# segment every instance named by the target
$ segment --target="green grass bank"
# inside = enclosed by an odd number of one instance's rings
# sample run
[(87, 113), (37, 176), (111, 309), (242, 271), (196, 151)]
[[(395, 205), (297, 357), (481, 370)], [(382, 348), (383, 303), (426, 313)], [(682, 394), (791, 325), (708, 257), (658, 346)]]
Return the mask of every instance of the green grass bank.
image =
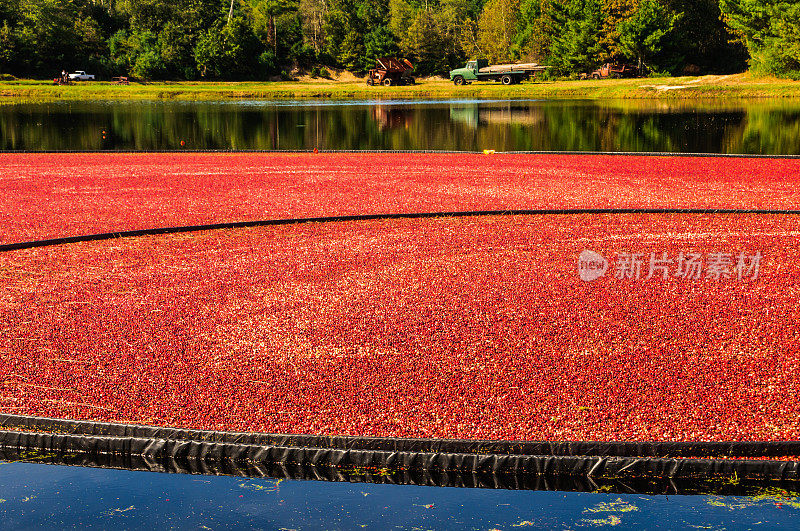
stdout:
[(369, 87), (362, 81), (335, 81), (306, 79), (286, 82), (156, 82), (119, 85), (101, 81), (78, 83), (67, 86), (56, 86), (50, 81), (20, 80), (0, 82), (0, 103), (103, 100), (176, 100), (195, 101), (282, 100), (316, 98), (341, 99), (449, 99), (453, 98), (564, 99), (642, 99), (677, 100), (725, 98), (800, 98), (800, 82), (753, 76), (747, 73), (723, 76), (677, 77), (609, 80), (539, 81), (506, 86), (496, 83), (478, 83), (457, 87), (447, 80), (433, 79), (422, 80), (414, 86), (394, 87)]

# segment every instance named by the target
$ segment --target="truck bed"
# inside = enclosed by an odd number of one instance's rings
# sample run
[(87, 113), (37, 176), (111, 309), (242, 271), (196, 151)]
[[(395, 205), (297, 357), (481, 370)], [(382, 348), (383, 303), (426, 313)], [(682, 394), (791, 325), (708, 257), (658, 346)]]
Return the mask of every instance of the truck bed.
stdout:
[(506, 64), (492, 65), (485, 67), (479, 69), (479, 73), (500, 73), (514, 71), (542, 71), (547, 68), (536, 63), (519, 63), (517, 64)]

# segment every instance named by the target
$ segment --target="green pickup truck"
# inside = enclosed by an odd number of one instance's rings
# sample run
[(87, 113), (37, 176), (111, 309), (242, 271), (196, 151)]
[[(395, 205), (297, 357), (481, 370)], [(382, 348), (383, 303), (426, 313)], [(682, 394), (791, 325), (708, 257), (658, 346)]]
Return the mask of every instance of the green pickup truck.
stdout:
[(535, 77), (536, 74), (544, 71), (550, 67), (541, 65), (537, 63), (526, 63), (491, 65), (485, 60), (480, 59), (468, 61), (465, 67), (450, 71), (450, 79), (456, 85), (463, 85), (471, 83), (473, 81), (499, 81), (505, 85), (509, 85), (521, 82)]

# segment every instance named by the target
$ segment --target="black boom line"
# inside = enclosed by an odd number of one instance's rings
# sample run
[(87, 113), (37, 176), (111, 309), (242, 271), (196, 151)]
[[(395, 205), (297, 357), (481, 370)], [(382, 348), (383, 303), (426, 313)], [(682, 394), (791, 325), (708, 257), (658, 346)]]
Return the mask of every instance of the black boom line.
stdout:
[(274, 219), (164, 227), (111, 232), (36, 240), (5, 244), (0, 244), (0, 252), (76, 243), (131, 237), (170, 234), (212, 230), (300, 224), (402, 219), (448, 218), (487, 216), (530, 215), (552, 215), (645, 214), (753, 214), (776, 215), (800, 215), (800, 210), (762, 209), (692, 208), (590, 208), (586, 209), (526, 209), (438, 212), (376, 214)]

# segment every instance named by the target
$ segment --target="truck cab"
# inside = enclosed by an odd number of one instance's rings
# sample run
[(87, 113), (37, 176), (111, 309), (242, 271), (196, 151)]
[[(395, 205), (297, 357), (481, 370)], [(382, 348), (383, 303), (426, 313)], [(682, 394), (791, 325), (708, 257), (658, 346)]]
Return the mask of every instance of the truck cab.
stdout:
[(472, 60), (468, 61), (465, 67), (450, 71), (450, 80), (458, 85), (477, 80), (478, 78), (478, 73), (481, 68), (488, 66), (488, 61), (484, 59), (480, 59), (476, 60)]
[(76, 71), (68, 75), (69, 79), (73, 81), (83, 81), (94, 80), (96, 76), (88, 74), (84, 71)]

